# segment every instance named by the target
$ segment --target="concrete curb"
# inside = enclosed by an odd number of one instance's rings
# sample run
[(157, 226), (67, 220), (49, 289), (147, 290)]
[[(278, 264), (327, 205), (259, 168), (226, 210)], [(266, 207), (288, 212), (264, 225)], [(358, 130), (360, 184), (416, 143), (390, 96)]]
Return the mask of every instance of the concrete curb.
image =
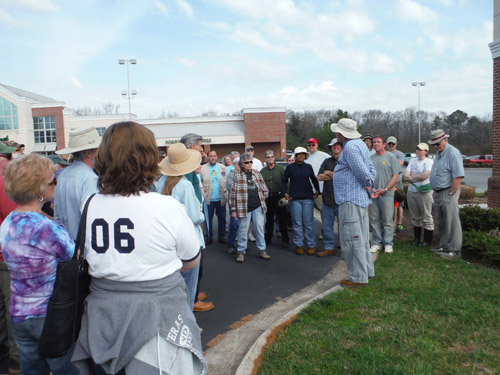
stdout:
[(269, 335), (276, 327), (300, 312), (304, 308), (314, 301), (340, 289), (340, 280), (348, 278), (348, 271), (344, 262), (341, 258), (332, 268), (330, 272), (317, 282), (290, 296), (273, 304), (256, 314), (254, 318), (236, 329), (228, 331), (218, 345), (207, 350), (205, 357), (208, 365), (208, 374), (225, 375), (246, 375), (252, 373), (255, 359), (259, 357)]

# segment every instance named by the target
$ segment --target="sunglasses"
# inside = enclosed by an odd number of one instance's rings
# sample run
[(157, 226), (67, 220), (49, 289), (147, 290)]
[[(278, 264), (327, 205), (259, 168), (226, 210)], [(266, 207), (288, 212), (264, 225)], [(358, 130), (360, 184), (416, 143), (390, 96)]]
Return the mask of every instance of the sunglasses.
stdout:
[(312, 147), (316, 145), (317, 144), (312, 143), (311, 144), (307, 144), (308, 147)]
[(388, 143), (389, 146), (394, 146), (396, 144), (392, 143)]
[(250, 148), (246, 149), (246, 151), (254, 151), (254, 149), (253, 148)]
[(53, 186), (51, 185), (56, 186), (57, 184), (57, 180), (55, 176), (52, 181), (47, 185), (49, 186)]
[(12, 154), (0, 154), (0, 157), (6, 158), (8, 160), (12, 160)]
[(442, 142), (437, 142), (439, 143), (435, 143), (434, 146), (435, 147), (439, 147), (441, 143)]
[(266, 156), (266, 158), (274, 158), (274, 156)]
[(254, 162), (252, 161), (245, 161), (247, 162), (243, 162), (243, 164), (251, 164)]

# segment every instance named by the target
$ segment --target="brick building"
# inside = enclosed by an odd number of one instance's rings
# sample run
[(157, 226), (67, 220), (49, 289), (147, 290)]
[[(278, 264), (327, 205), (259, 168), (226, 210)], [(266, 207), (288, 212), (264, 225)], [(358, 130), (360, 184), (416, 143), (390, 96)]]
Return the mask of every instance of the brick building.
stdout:
[(156, 139), (159, 151), (167, 151), (170, 144), (178, 142), (185, 133), (195, 133), (203, 136), (205, 150), (215, 149), (220, 157), (234, 150), (243, 152), (246, 145), (252, 144), (255, 149), (255, 155), (262, 160), (265, 150), (272, 149), (278, 157), (286, 157), (286, 135), (285, 108), (261, 108), (243, 109), (243, 116), (233, 116), (191, 117), (145, 120), (137, 119), (135, 115), (125, 114), (94, 116), (74, 116), (71, 110), (65, 107), (63, 103), (50, 98), (0, 83), (0, 138), (9, 137), (9, 139), (24, 144), (26, 153), (35, 152), (49, 154), (66, 146), (70, 129), (94, 127), (102, 134), (113, 123), (132, 119), (153, 131)]

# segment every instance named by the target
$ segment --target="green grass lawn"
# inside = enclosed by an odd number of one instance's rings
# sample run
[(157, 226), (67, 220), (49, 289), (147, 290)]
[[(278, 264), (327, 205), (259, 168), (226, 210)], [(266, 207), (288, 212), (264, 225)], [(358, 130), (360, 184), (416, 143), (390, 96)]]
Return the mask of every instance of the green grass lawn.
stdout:
[(429, 249), (421, 249), (406, 243), (395, 243), (395, 251), (391, 254), (381, 254), (376, 263), (376, 278), (371, 280), (367, 287), (342, 290), (314, 303), (304, 310), (279, 336), (278, 340), (267, 348), (258, 374), (500, 374), (500, 274), (497, 270), (469, 263), (461, 259), (447, 260), (434, 255)]

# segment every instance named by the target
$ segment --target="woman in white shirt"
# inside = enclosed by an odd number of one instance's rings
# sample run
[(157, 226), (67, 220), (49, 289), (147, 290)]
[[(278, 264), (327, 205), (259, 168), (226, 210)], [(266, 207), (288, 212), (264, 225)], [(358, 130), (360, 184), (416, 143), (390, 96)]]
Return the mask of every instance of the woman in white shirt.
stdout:
[[(411, 221), (413, 226), (415, 239), (412, 245), (426, 247), (431, 245), (433, 236), (434, 224), (432, 215), (433, 197), (429, 178), (433, 163), (433, 160), (426, 158), (430, 147), (425, 143), (419, 143), (416, 148), (417, 157), (410, 160), (404, 175), (405, 181), (409, 182), (407, 198), (411, 217)], [(420, 242), (422, 230), (424, 228), (424, 241)]]
[(153, 184), (159, 174), (157, 146), (153, 133), (143, 126), (133, 122), (121, 122), (113, 125), (105, 131), (96, 157), (95, 168), (98, 175), (98, 194), (91, 198), (86, 223), (85, 255), (89, 264), (89, 273), (92, 277), (91, 292), (87, 298), (80, 334), (72, 359), (82, 374), (96, 373), (101, 374), (140, 374), (154, 371), (162, 373), (203, 374), (206, 370), (206, 364), (202, 356), (200, 332), (190, 307), (185, 283), (180, 274), (180, 269), (192, 269), (198, 264), (200, 247), (196, 232), (183, 206), (173, 198), (153, 192)]

